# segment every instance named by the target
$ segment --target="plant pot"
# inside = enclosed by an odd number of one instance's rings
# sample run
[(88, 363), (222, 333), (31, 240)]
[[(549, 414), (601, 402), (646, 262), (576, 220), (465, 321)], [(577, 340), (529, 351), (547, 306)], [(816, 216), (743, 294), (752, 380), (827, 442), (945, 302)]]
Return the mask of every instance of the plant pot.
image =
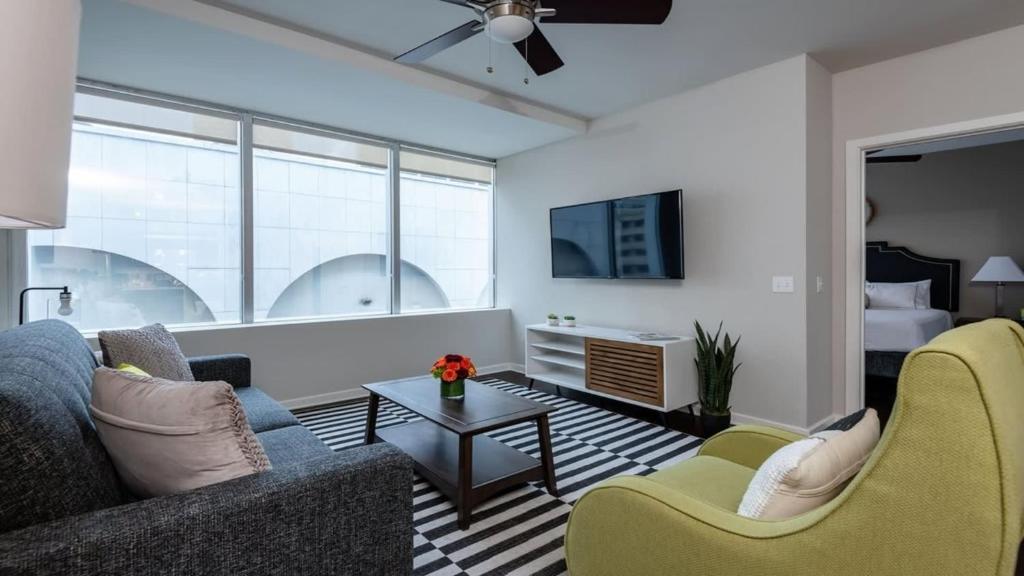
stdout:
[(451, 382), (447, 382), (441, 381), (440, 388), (441, 397), (445, 399), (454, 400), (460, 400), (464, 398), (465, 394), (465, 381), (462, 379)]
[(704, 413), (702, 409), (700, 416), (701, 428), (705, 438), (709, 438), (714, 435), (725, 430), (731, 426), (731, 413), (721, 414), (722, 415)]
[(576, 320), (574, 319), (572, 320), (565, 320), (563, 321), (563, 325), (567, 327), (576, 327)]
[(546, 323), (550, 326), (559, 326), (559, 320), (557, 319), (548, 318)]

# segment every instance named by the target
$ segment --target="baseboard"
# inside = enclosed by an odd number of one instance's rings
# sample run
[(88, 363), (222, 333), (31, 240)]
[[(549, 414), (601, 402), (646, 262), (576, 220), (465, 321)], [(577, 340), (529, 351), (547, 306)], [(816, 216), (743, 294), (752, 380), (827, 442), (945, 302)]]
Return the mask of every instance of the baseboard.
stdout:
[[(346, 389), (323, 394), (302, 397), (286, 400), (280, 402), (283, 406), (291, 410), (336, 403), (364, 398), (368, 397), (368, 392), (361, 387)], [(478, 375), (485, 375), (516, 370), (517, 365), (509, 363), (478, 367)], [(399, 380), (417, 378), (422, 376), (414, 376), (414, 377), (395, 379)]]
[(284, 407), (292, 410), (336, 403), (364, 398), (368, 396), (368, 392), (364, 389), (360, 387), (358, 388), (341, 390), (334, 392), (297, 398), (283, 401), (281, 403)]
[(739, 424), (747, 424), (765, 426), (786, 430), (798, 434), (805, 435), (809, 435), (814, 428), (804, 428), (755, 417), (733, 412), (732, 417), (733, 422)]
[(818, 432), (826, 428), (841, 418), (842, 418), (842, 415), (836, 414), (832, 414), (821, 420), (809, 428), (811, 434)]

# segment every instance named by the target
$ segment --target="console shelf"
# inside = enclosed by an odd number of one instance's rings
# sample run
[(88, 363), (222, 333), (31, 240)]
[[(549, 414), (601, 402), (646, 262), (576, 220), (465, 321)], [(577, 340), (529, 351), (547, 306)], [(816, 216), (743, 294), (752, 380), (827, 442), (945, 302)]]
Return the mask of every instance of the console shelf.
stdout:
[(672, 340), (642, 341), (625, 330), (588, 326), (566, 327), (539, 324), (526, 327), (526, 376), (532, 379), (594, 395), (661, 411), (669, 412), (698, 402), (696, 375), (693, 360), (696, 350), (695, 341), (691, 336)]

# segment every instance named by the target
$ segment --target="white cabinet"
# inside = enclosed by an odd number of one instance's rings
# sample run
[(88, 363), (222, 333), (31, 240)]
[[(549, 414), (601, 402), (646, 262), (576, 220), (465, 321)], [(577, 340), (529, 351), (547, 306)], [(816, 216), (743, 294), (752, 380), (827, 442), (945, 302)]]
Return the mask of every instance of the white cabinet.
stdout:
[(676, 340), (642, 341), (624, 330), (587, 326), (567, 327), (539, 324), (527, 326), (525, 348), (527, 377), (563, 387), (665, 412), (672, 411), (698, 402), (696, 372), (694, 361), (696, 347), (694, 337), (683, 337)]

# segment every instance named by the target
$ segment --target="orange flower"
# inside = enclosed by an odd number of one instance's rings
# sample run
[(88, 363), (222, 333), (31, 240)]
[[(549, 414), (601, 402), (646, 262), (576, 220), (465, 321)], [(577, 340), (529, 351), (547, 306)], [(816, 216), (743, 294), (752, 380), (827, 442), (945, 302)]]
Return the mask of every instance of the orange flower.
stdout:
[(446, 368), (448, 370), (454, 371), (458, 371), (461, 367), (460, 363), (456, 362), (451, 362), (447, 363)]
[(472, 360), (468, 357), (463, 357), (462, 361), (461, 362), (461, 367), (467, 369), (467, 370), (473, 367)]
[(448, 382), (454, 382), (457, 378), (457, 372), (454, 370), (449, 368), (443, 372), (441, 377), (443, 381)]

